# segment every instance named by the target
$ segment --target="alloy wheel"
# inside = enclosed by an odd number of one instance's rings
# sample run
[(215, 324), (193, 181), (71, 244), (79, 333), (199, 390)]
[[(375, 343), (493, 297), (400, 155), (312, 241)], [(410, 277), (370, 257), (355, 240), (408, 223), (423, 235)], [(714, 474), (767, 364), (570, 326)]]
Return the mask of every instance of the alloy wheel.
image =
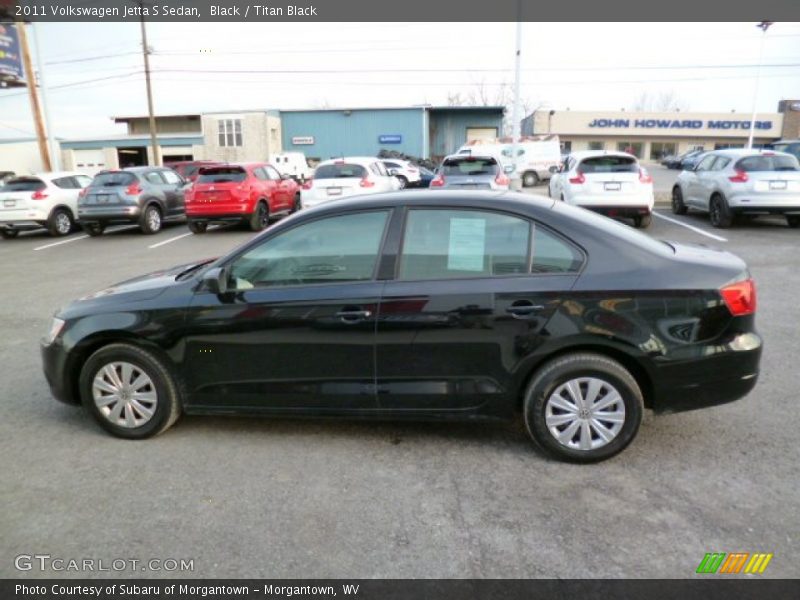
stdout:
[(62, 235), (65, 235), (69, 233), (72, 227), (72, 223), (68, 215), (63, 212), (59, 212), (55, 218), (55, 223), (57, 232)]
[(159, 211), (153, 207), (148, 210), (147, 217), (147, 222), (149, 227), (151, 231), (159, 231), (161, 224), (161, 217)]
[(150, 421), (156, 411), (158, 400), (157, 392), (152, 379), (143, 369), (131, 363), (122, 361), (108, 363), (97, 372), (92, 383), (92, 394), (94, 402), (101, 414), (112, 424), (126, 428), (139, 427)]

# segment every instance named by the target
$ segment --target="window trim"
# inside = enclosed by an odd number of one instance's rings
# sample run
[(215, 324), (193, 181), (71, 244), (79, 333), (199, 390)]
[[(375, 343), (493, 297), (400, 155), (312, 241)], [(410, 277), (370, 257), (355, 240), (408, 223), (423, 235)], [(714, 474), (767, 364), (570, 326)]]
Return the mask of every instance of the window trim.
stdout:
[[(217, 129), (218, 143), (219, 147), (233, 148), (236, 147), (243, 147), (243, 130), (241, 118), (223, 118), (217, 120), (218, 125)], [(219, 144), (221, 135), (224, 143)], [(229, 137), (232, 143), (229, 143)], [(238, 132), (237, 129), (237, 122), (238, 124)], [(237, 141), (237, 135), (239, 139)]]

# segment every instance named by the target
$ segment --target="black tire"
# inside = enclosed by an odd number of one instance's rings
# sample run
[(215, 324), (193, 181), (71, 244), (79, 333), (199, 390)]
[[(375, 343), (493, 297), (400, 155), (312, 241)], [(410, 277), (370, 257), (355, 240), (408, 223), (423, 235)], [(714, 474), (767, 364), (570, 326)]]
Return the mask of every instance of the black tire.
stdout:
[(709, 211), (709, 217), (712, 226), (716, 228), (729, 228), (733, 223), (734, 219), (726, 201), (720, 194), (715, 194), (710, 198)]
[(103, 234), (105, 229), (105, 225), (101, 223), (81, 223), (82, 228), (89, 236), (94, 237), (98, 237)]
[[(79, 387), (83, 406), (105, 430), (116, 436), (128, 439), (143, 439), (157, 435), (172, 426), (181, 414), (181, 400), (178, 386), (166, 363), (150, 351), (125, 343), (114, 343), (97, 350), (85, 363), (80, 374)], [(116, 362), (124, 362), (129, 363), (149, 377), (153, 385), (157, 400), (152, 416), (140, 426), (126, 427), (114, 423), (101, 412), (94, 400), (92, 389), (93, 381), (106, 365)], [(126, 407), (124, 411), (131, 410)]]
[(523, 174), (522, 179), (522, 183), (523, 187), (534, 187), (540, 185), (540, 179), (537, 173), (532, 171), (528, 171)]
[(796, 228), (800, 227), (800, 217), (788, 215), (789, 216), (786, 216), (787, 225), (791, 228)]
[(396, 176), (396, 177), (400, 183), (400, 189), (404, 189), (408, 187), (408, 179), (404, 176), (400, 175)]
[[(625, 449), (634, 439), (639, 429), (644, 407), (642, 393), (634, 377), (618, 362), (603, 355), (586, 352), (579, 352), (562, 356), (545, 363), (533, 376), (525, 392), (523, 416), (527, 430), (536, 443), (557, 458), (571, 462), (586, 463), (596, 462), (610, 458)], [(611, 440), (604, 445), (586, 450), (569, 447), (582, 432), (584, 427), (581, 420), (572, 437), (565, 443), (558, 441), (546, 424), (548, 402), (560, 386), (571, 380), (591, 377), (616, 390), (620, 398), (612, 407), (621, 403), (625, 406), (622, 427)], [(600, 442), (600, 436), (594, 439), (595, 432), (590, 431), (589, 443)], [(571, 425), (565, 423), (562, 431), (555, 426), (555, 430), (565, 434)], [(582, 394), (587, 390), (581, 382), (579, 386)]]
[(160, 208), (155, 204), (150, 204), (145, 208), (140, 217), (139, 222), (139, 227), (142, 232), (147, 235), (152, 235), (158, 233), (161, 229), (163, 225), (163, 221)]
[(267, 227), (269, 220), (269, 211), (266, 203), (263, 200), (258, 202), (255, 210), (249, 220), (249, 226), (252, 231), (260, 231)]
[(651, 224), (652, 220), (652, 215), (646, 215), (644, 216), (640, 216), (634, 217), (634, 226), (637, 228), (644, 229), (648, 228)]
[(291, 208), (291, 210), (290, 214), (292, 214), (296, 212), (299, 212), (302, 208), (301, 194), (299, 192), (295, 194), (292, 210)]
[(188, 220), (187, 224), (190, 231), (195, 234), (204, 234), (207, 230), (208, 224), (207, 222)]
[(0, 236), (4, 239), (13, 239), (17, 237), (19, 233), (19, 230), (15, 229), (0, 228)]
[(687, 213), (688, 209), (683, 200), (681, 188), (677, 185), (672, 188), (672, 200), (671, 204), (672, 212), (677, 215), (683, 215)]
[(48, 218), (46, 225), (48, 231), (51, 236), (59, 237), (67, 235), (71, 232), (74, 226), (74, 220), (71, 213), (67, 208), (59, 207), (52, 211)]

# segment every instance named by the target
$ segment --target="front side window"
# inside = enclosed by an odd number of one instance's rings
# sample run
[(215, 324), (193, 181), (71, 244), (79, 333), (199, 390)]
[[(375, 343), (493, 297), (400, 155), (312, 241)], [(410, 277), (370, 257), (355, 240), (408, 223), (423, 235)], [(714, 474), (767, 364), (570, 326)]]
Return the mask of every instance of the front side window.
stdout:
[(486, 277), (527, 273), (530, 230), (530, 223), (520, 218), (486, 211), (417, 209), (409, 211), (407, 218), (400, 264), (399, 278), (403, 280), (417, 280)]
[(224, 147), (242, 147), (242, 130), (241, 119), (222, 119), (218, 121), (218, 138), (219, 146)]
[(269, 165), (268, 165), (263, 168), (268, 178), (272, 180), (280, 180), (281, 176), (275, 168)]
[(177, 184), (181, 182), (180, 178), (176, 172), (170, 170), (166, 170), (161, 172), (162, 175), (168, 184)]
[(230, 271), (230, 285), (239, 290), (263, 287), (340, 282), (351, 282), (371, 280), (375, 271), (389, 211), (371, 211), (324, 218), (300, 225), (267, 240), (244, 253), (232, 263)]
[(707, 171), (711, 169), (711, 164), (715, 161), (716, 157), (715, 155), (710, 155), (703, 158), (698, 164), (695, 171)]

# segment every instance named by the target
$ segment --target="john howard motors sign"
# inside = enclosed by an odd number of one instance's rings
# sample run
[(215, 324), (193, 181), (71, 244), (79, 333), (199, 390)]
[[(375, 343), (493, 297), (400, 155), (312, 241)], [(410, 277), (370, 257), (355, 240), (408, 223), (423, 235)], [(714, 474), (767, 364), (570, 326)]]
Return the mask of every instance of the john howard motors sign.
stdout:
[[(674, 119), (605, 119), (599, 118), (590, 122), (587, 127), (602, 129), (658, 129), (681, 130), (735, 130), (748, 131), (751, 124), (750, 120), (728, 120)], [(771, 130), (773, 126), (773, 121), (755, 121), (755, 130)]]

